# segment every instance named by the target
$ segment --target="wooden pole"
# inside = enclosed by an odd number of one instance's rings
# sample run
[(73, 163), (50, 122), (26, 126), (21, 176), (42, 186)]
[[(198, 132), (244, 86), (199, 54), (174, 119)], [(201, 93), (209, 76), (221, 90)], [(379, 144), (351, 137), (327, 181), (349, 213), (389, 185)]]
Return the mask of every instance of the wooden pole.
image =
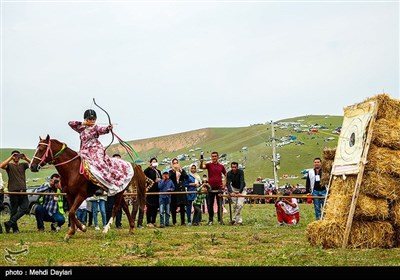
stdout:
[(343, 249), (347, 247), (350, 233), (357, 202), (359, 194), (361, 182), (362, 180), (368, 153), (372, 137), (373, 129), (375, 122), (378, 109), (378, 105), (376, 101), (374, 109), (368, 128), (368, 131), (364, 148), (361, 158), (360, 163), (360, 167), (356, 182), (355, 187), (353, 194), (345, 230), (344, 235), (342, 246)]
[(271, 130), (272, 144), (273, 162), (274, 183), (274, 185), (277, 191), (278, 189), (278, 182), (277, 165), (276, 148), (275, 136), (275, 132), (274, 125), (273, 121), (271, 121)]

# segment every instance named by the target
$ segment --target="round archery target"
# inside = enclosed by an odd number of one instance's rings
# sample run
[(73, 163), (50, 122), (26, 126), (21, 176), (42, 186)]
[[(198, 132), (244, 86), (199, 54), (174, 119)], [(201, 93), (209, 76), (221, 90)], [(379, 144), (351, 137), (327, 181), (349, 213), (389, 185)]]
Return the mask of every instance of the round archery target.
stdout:
[(342, 128), (340, 138), (341, 138), (340, 153), (341, 158), (346, 162), (352, 161), (362, 147), (363, 145), (362, 141), (364, 133), (364, 129), (363, 122), (360, 118), (354, 118), (346, 128)]

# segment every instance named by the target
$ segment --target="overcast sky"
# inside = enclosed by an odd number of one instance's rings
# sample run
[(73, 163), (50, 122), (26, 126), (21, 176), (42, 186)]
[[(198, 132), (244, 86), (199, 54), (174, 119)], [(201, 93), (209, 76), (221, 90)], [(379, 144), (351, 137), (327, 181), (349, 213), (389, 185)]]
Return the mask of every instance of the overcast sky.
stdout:
[[(304, 2), (264, 1), (87, 1), (1, 1), (1, 111), (0, 148), (35, 148), (40, 136), (50, 136), (66, 143), (73, 149), (79, 149), (79, 135), (66, 124), (71, 120), (82, 120), (84, 111), (89, 108), (96, 110), (99, 123), (108, 123), (107, 115), (92, 104), (92, 98), (110, 114), (115, 133), (126, 141), (165, 135), (210, 127), (237, 127), (311, 114), (343, 115), (343, 108), (385, 91), (394, 98), (399, 98), (399, 3), (386, 1), (348, 3), (331, 1)], [(108, 145), (111, 135), (100, 137), (103, 143)]]

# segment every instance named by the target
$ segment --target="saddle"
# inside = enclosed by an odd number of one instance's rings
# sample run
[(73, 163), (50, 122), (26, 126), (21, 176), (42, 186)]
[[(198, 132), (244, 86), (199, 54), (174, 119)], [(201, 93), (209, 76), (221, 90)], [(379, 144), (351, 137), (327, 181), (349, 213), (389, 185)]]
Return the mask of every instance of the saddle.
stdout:
[(89, 164), (86, 160), (82, 158), (81, 163), (80, 169), (80, 173), (88, 180), (92, 182), (94, 184), (99, 187), (103, 190), (107, 192), (108, 192), (108, 188), (104, 185), (91, 173)]

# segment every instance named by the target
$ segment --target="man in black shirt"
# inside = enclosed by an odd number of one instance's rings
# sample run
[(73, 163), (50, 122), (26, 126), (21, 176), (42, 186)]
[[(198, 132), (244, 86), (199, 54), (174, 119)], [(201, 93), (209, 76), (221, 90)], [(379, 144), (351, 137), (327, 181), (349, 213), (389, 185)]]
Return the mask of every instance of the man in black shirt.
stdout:
[(237, 196), (240, 195), (246, 195), (245, 184), (244, 171), (238, 168), (238, 162), (231, 162), (231, 170), (227, 172), (227, 178), (226, 185), (231, 199), (234, 206), (234, 215), (231, 223), (234, 224), (242, 225), (243, 221), (242, 220), (241, 211), (245, 201), (245, 197)]

